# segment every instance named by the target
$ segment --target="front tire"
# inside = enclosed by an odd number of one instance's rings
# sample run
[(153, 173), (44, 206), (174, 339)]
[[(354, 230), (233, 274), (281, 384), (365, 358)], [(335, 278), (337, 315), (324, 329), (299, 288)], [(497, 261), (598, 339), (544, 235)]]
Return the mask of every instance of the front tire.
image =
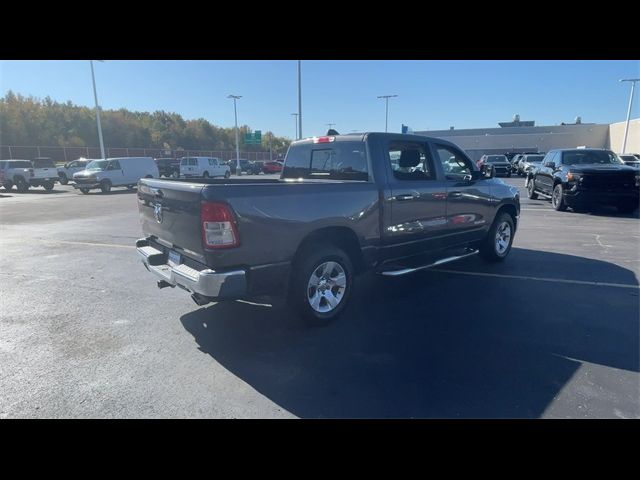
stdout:
[(226, 179), (230, 178), (230, 171), (226, 171), (224, 175), (225, 180)]
[(206, 179), (208, 179), (209, 178), (209, 174), (206, 170), (203, 174), (203, 178)]
[(67, 185), (69, 181), (67, 176), (64, 174), (60, 174), (59, 177), (59, 181), (61, 185)]
[(54, 182), (50, 181), (46, 182), (45, 181), (42, 185), (45, 189), (45, 190), (49, 191), (53, 190), (54, 186)]
[(10, 180), (6, 180), (3, 185), (6, 191), (10, 191), (11, 190), (13, 186), (13, 182)]
[(528, 181), (527, 188), (528, 198), (533, 200), (538, 199), (538, 196), (535, 190), (533, 178), (530, 178)]
[(626, 203), (621, 203), (621, 204), (617, 206), (617, 209), (620, 213), (625, 214), (629, 214), (633, 213), (637, 210), (639, 206), (637, 202), (630, 202)]
[(507, 212), (502, 212), (495, 219), (480, 248), (479, 253), (486, 261), (495, 262), (503, 261), (508, 255), (512, 246), (515, 232), (515, 228), (513, 218)]
[(109, 193), (111, 190), (111, 186), (112, 188), (111, 182), (107, 180), (106, 180), (102, 182), (101, 181), (100, 188), (103, 194), (104, 193)]
[(567, 207), (564, 197), (564, 193), (563, 188), (561, 183), (557, 183), (554, 187), (552, 195), (552, 204), (553, 208), (557, 211), (566, 211)]
[(316, 244), (306, 248), (299, 257), (299, 261), (294, 264), (290, 285), (289, 300), (290, 305), (300, 314), (301, 319), (306, 326), (326, 326), (340, 315), (348, 303), (353, 287), (353, 281), (354, 269), (348, 256), (343, 250), (331, 245)]
[(79, 190), (80, 190), (82, 194), (88, 194), (90, 190), (86, 188), (79, 188)]

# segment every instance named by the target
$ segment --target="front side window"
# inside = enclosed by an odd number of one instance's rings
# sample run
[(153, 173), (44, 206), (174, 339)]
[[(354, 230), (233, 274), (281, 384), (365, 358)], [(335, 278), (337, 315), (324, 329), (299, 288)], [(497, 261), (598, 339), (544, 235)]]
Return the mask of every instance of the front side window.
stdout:
[(433, 180), (435, 177), (431, 159), (425, 144), (420, 142), (414, 142), (399, 141), (395, 142), (390, 142), (388, 149), (388, 158), (394, 177), (399, 180)]
[(441, 145), (436, 145), (436, 153), (438, 158), (442, 165), (446, 178), (452, 180), (457, 180), (467, 175), (471, 175), (473, 168), (468, 159), (459, 152), (447, 146)]
[(111, 160), (108, 165), (107, 168), (107, 170), (120, 170), (121, 168), (119, 161), (115, 160)]
[(191, 166), (197, 166), (198, 164), (198, 162), (196, 158), (190, 158), (188, 164)]

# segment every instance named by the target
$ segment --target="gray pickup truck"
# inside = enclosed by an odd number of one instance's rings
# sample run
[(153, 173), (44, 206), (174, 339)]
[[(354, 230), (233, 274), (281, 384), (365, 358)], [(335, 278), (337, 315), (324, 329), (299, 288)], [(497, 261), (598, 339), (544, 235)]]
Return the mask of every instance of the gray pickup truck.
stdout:
[(285, 297), (309, 324), (322, 325), (337, 317), (346, 307), (354, 286), (354, 276), (369, 269), (387, 276), (403, 275), (478, 253), (490, 261), (501, 261), (509, 254), (519, 219), (520, 207), (518, 190), (495, 178), (490, 164), (479, 170), (465, 153), (449, 141), (408, 134), (370, 133), (314, 137), (291, 143), (280, 179), (161, 180), (141, 179), (138, 185), (138, 203), (144, 237), (136, 242), (138, 254), (147, 269), (156, 276), (160, 288), (177, 286), (189, 292), (198, 306), (214, 301), (269, 295)]

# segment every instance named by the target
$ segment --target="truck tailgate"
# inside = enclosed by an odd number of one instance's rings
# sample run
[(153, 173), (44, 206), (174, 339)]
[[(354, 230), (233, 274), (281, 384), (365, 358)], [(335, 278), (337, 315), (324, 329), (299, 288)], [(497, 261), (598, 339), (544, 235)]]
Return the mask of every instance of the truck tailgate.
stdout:
[(43, 178), (50, 179), (48, 178), (54, 179), (58, 179), (58, 171), (56, 167), (46, 167), (42, 168), (33, 168), (33, 177), (31, 178), (38, 179), (45, 179)]
[(201, 192), (204, 185), (200, 184), (176, 182), (152, 179), (140, 179), (138, 186), (138, 203), (143, 233), (156, 237), (160, 242), (166, 244), (179, 251), (184, 251), (188, 256), (203, 258), (203, 251), (200, 220)]

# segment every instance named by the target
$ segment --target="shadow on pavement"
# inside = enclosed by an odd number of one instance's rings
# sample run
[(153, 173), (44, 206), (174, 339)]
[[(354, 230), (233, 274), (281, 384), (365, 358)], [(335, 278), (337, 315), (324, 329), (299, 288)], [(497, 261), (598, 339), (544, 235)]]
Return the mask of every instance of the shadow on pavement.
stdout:
[[(410, 276), (390, 279), (368, 275), (359, 278), (352, 304), (336, 322), (324, 328), (306, 329), (289, 324), (290, 312), (284, 309), (238, 302), (224, 302), (186, 314), (180, 319), (202, 350), (242, 380), (289, 412), (304, 418), (368, 417), (539, 418), (584, 361), (635, 372), (639, 371), (638, 290), (534, 281), (477, 277), (425, 270)], [(580, 272), (620, 279), (638, 285), (634, 273), (610, 263), (565, 255), (516, 249), (502, 269), (521, 261), (546, 265), (550, 278), (558, 264), (579, 267), (573, 279), (587, 280)]]

